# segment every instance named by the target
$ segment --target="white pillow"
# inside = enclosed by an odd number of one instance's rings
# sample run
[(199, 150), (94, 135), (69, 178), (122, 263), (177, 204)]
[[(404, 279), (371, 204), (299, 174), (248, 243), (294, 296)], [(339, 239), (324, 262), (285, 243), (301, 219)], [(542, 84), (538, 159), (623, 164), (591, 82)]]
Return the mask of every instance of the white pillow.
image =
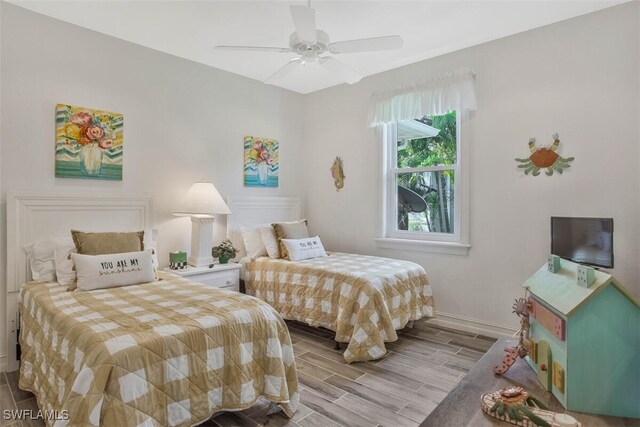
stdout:
[(158, 244), (157, 240), (158, 230), (156, 229), (146, 229), (144, 231), (143, 250), (153, 249), (152, 253), (152, 257), (154, 268), (157, 271), (159, 267), (158, 252)]
[(266, 225), (260, 225), (250, 226), (241, 224), (240, 228), (247, 256), (254, 260), (259, 257), (269, 255), (261, 237), (260, 227), (264, 227)]
[(44, 281), (51, 281), (55, 280), (56, 274), (55, 266), (54, 247), (53, 239), (49, 238), (45, 239), (39, 240), (29, 245), (24, 246), (25, 253), (26, 252), (33, 280)]
[[(77, 253), (76, 247), (71, 237), (66, 238), (57, 238), (51, 239), (53, 244), (55, 267), (55, 277), (60, 285), (65, 286), (75, 286), (77, 275), (75, 269), (75, 265), (71, 255)], [(145, 248), (152, 249), (152, 260), (155, 272), (157, 272), (159, 265), (157, 250), (157, 242), (152, 240), (144, 241)]]
[(280, 258), (280, 251), (276, 234), (274, 228), (270, 225), (258, 226), (264, 246), (267, 253), (270, 258), (275, 259)]
[[(145, 239), (143, 243), (143, 249), (146, 250), (150, 250), (152, 254), (152, 261), (154, 269), (157, 273), (158, 267), (159, 269), (158, 250), (158, 245), (157, 241), (153, 240), (149, 240)], [(146, 232), (145, 231), (145, 235), (146, 237)]]
[(327, 256), (319, 236), (314, 237), (298, 239), (281, 239), (287, 250), (291, 261), (298, 261), (308, 259), (323, 257)]
[(71, 255), (77, 272), (77, 290), (82, 291), (101, 289), (153, 282), (155, 278), (151, 249), (146, 251), (122, 253), (103, 255), (84, 255), (75, 253)]
[(76, 273), (74, 270), (74, 263), (70, 255), (77, 252), (75, 245), (71, 237), (66, 238), (58, 238), (52, 239), (54, 246), (55, 265), (56, 277), (59, 284), (63, 286), (74, 286), (76, 278)]

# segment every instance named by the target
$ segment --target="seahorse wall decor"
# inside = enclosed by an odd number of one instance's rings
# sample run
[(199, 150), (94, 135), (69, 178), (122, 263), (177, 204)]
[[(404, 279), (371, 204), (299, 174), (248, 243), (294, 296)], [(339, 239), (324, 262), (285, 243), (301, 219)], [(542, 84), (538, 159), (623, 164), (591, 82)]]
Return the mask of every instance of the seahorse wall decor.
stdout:
[(341, 158), (337, 156), (334, 161), (330, 169), (333, 178), (336, 191), (338, 191), (344, 187), (344, 180), (345, 178), (343, 168), (343, 162)]
[(528, 158), (516, 158), (515, 160), (520, 163), (517, 167), (524, 170), (525, 176), (530, 173), (534, 176), (540, 175), (540, 169), (546, 168), (545, 174), (548, 176), (554, 175), (554, 171), (562, 174), (564, 169), (570, 167), (569, 163), (573, 161), (574, 157), (563, 158), (556, 152), (560, 142), (558, 133), (552, 134), (553, 142), (551, 146), (536, 147), (536, 142), (535, 138), (531, 138), (528, 143), (531, 154)]

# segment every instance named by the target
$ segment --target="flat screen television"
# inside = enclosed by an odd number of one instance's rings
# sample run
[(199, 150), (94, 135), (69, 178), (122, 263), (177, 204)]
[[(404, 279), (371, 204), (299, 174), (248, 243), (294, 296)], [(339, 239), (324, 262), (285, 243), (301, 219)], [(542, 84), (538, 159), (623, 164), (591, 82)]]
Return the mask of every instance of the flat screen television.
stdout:
[(613, 268), (614, 264), (613, 245), (613, 218), (608, 218), (551, 217), (551, 253), (577, 263), (607, 268)]

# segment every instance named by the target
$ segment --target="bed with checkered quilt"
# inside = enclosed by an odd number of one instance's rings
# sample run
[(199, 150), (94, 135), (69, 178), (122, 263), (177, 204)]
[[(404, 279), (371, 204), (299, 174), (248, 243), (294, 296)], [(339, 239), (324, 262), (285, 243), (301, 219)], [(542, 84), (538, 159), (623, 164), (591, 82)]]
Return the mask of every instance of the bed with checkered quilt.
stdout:
[(191, 282), (168, 273), (160, 273), (161, 280), (140, 285), (84, 292), (67, 292), (66, 288), (55, 283), (34, 282), (24, 285), (20, 293), (21, 332), (20, 339), (22, 350), (19, 387), (34, 392), (41, 410), (67, 411), (69, 419), (55, 421), (55, 426), (189, 426), (203, 422), (219, 411), (244, 409), (251, 406), (261, 397), (273, 402), (273, 410), (281, 409), (287, 416), (293, 416), (299, 400), (297, 377), (290, 337), (284, 321), (272, 307), (256, 298)]
[(247, 292), (271, 304), (283, 318), (303, 322), (315, 327), (321, 326), (334, 331), (336, 342), (349, 343), (343, 357), (349, 362), (373, 360), (386, 355), (385, 343), (397, 340), (396, 330), (401, 329), (410, 321), (433, 315), (434, 309), (432, 291), (423, 268), (412, 262), (369, 256), (330, 252), (329, 256), (296, 262), (263, 257), (244, 263), (244, 278)]

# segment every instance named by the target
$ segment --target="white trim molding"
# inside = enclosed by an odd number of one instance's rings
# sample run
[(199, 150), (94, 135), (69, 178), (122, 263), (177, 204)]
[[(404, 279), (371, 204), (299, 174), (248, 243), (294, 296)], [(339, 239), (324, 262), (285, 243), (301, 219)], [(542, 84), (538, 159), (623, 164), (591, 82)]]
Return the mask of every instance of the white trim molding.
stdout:
[(466, 256), (472, 245), (452, 242), (446, 242), (419, 240), (415, 240), (392, 238), (375, 238), (374, 240), (378, 248), (383, 249), (404, 250), (406, 251), (431, 253)]
[(440, 312), (436, 311), (435, 318), (429, 319), (429, 323), (445, 327), (483, 335), (495, 338), (506, 337), (514, 337), (517, 333), (518, 329), (494, 323), (452, 314)]

